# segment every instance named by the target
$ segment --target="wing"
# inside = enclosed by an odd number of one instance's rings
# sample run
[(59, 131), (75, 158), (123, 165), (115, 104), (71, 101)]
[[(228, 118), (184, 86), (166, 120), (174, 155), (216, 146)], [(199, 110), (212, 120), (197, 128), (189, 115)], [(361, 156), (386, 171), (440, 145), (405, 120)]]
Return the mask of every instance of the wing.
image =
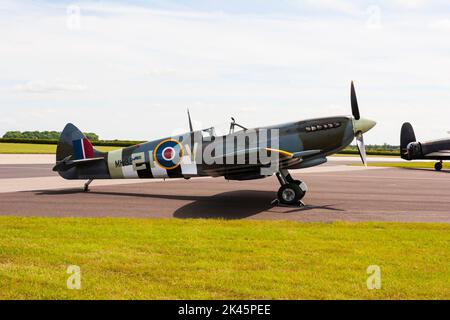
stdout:
[(450, 157), (450, 150), (441, 150), (437, 152), (433, 152), (425, 155), (425, 157)]
[(266, 151), (275, 152), (279, 153), (280, 154), (280, 158), (283, 157), (289, 158), (292, 159), (301, 159), (304, 157), (315, 155), (320, 153), (322, 151), (320, 150), (310, 150), (295, 152), (293, 153), (282, 150), (269, 148), (265, 148)]
[[(221, 165), (217, 164), (211, 167), (204, 169), (205, 173), (212, 176), (219, 176), (226, 175), (228, 179), (232, 180), (234, 176), (237, 177), (241, 180), (245, 180), (261, 178), (260, 171), (261, 167), (266, 167), (272, 164), (270, 161), (274, 161), (270, 157), (272, 153), (277, 153), (278, 157), (277, 162), (280, 167), (287, 167), (294, 166), (302, 162), (304, 157), (320, 154), (321, 150), (306, 150), (292, 153), (284, 150), (271, 148), (249, 148), (251, 149), (240, 150), (212, 158), (225, 164)], [(233, 158), (238, 156), (242, 159), (245, 155), (246, 164), (229, 164), (224, 160), (227, 158)], [(260, 152), (263, 154), (269, 154), (268, 158), (263, 160), (269, 160), (265, 163), (259, 158)], [(248, 159), (258, 159), (257, 163), (249, 163)]]
[(241, 156), (258, 156), (262, 152), (267, 152), (271, 153), (273, 152), (278, 153), (280, 161), (294, 159), (300, 160), (304, 157), (310, 156), (321, 153), (321, 150), (308, 150), (296, 152), (292, 153), (284, 150), (279, 149), (267, 148), (252, 148), (250, 149), (240, 150), (229, 153), (222, 156), (218, 156), (214, 158), (216, 160), (230, 157)]

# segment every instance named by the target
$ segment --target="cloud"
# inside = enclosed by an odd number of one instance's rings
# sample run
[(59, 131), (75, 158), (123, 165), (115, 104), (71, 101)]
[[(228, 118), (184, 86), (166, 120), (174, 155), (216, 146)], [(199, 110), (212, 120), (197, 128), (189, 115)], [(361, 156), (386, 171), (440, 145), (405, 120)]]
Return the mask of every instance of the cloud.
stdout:
[(71, 92), (84, 91), (88, 88), (85, 85), (76, 83), (58, 82), (36, 81), (30, 81), (23, 84), (14, 85), (13, 90), (17, 92), (34, 93), (44, 93), (65, 92)]
[(151, 68), (144, 70), (144, 74), (146, 75), (159, 77), (160, 76), (174, 75), (176, 74), (176, 70), (171, 68)]
[[(170, 135), (173, 127), (184, 127), (186, 123), (186, 107), (190, 107), (193, 120), (203, 123), (204, 127), (225, 121), (234, 116), (247, 126), (266, 125), (338, 113), (350, 114), (349, 97), (349, 80), (356, 80), (362, 115), (378, 120), (379, 125), (366, 136), (367, 143), (376, 142), (398, 143), (398, 129), (402, 121), (424, 122), (424, 105), (427, 109), (426, 121), (446, 131), (448, 127), (444, 120), (450, 117), (447, 105), (450, 100), (448, 77), (450, 70), (450, 44), (439, 29), (446, 30), (445, 10), (407, 10), (388, 1), (376, 1), (381, 10), (379, 25), (376, 18), (367, 23), (367, 16), (376, 17), (377, 12), (367, 9), (372, 1), (268, 1), (270, 10), (255, 10), (241, 2), (233, 7), (233, 2), (227, 2), (228, 11), (218, 12), (221, 5), (217, 1), (211, 11), (209, 5), (168, 7), (147, 5), (141, 6), (108, 2), (79, 1), (81, 19), (78, 31), (67, 28), (67, 9), (61, 2), (21, 2), (4, 0), (0, 5), (0, 34), (2, 48), (0, 55), (0, 86), (5, 89), (0, 96), (1, 115), (16, 120), (16, 124), (3, 124), (1, 130), (58, 129), (70, 121), (87, 131), (95, 131), (105, 138), (150, 139)], [(59, 111), (55, 114), (37, 121), (26, 116), (46, 108)], [(425, 138), (433, 138), (433, 133), (417, 125), (418, 134)], [(286, 10), (286, 3), (295, 3)], [(18, 92), (45, 94), (17, 94)]]
[(327, 10), (331, 10), (337, 12), (353, 15), (358, 15), (362, 13), (362, 10), (353, 4), (353, 2), (344, 0), (307, 0), (300, 2), (305, 5), (316, 9)]
[(113, 70), (130, 74), (137, 76), (148, 76), (152, 77), (171, 76), (177, 76), (177, 69), (173, 68), (158, 66), (134, 66), (123, 64), (110, 64), (112, 63), (106, 65)]
[(407, 9), (416, 9), (423, 8), (428, 2), (432, 2), (431, 1), (421, 0), (393, 0), (394, 4), (400, 7)]
[(450, 19), (440, 19), (442, 20), (437, 20), (429, 24), (430, 28), (432, 29), (439, 30), (450, 31)]

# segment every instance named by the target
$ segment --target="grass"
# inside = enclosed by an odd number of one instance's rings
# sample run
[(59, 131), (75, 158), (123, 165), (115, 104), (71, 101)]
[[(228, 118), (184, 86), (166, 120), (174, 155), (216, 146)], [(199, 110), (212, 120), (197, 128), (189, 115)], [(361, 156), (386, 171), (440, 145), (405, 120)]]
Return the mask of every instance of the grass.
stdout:
[[(450, 224), (343, 223), (323, 224), (307, 224), (291, 222), (152, 219), (34, 218), (0, 217), (0, 299), (450, 299)], [(368, 290), (366, 285), (367, 275), (366, 271), (369, 265), (381, 266), (382, 290)], [(81, 269), (81, 290), (70, 290), (65, 286), (68, 276), (66, 272), (68, 265), (78, 265)]]
[[(46, 144), (35, 144), (13, 143), (0, 143), (0, 154), (56, 154), (56, 145)], [(108, 151), (115, 150), (121, 147), (107, 147), (97, 146), (96, 149), (100, 151)]]
[[(408, 162), (404, 161), (406, 162), (399, 162), (391, 163), (389, 162), (369, 163), (368, 166), (379, 167), (387, 167), (406, 168), (423, 168), (428, 169), (426, 168), (434, 169), (434, 166), (436, 162)], [(444, 161), (443, 165), (443, 169), (450, 169), (450, 163), (445, 163)], [(356, 165), (358, 164), (353, 164)]]

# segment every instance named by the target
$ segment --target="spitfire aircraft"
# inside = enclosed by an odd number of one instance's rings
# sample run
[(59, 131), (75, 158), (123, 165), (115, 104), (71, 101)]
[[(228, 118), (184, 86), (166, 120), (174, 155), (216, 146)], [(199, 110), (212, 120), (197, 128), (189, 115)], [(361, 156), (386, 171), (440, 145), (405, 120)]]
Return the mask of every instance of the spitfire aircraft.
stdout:
[(429, 159), (439, 161), (435, 163), (435, 171), (441, 171), (442, 169), (444, 160), (450, 160), (450, 139), (443, 139), (426, 142), (417, 142), (414, 130), (411, 124), (407, 122), (402, 125), (400, 141), (401, 145), (401, 158), (409, 161), (414, 160), (424, 160)]
[(375, 126), (376, 122), (361, 118), (353, 82), (351, 86), (351, 104), (353, 116), (338, 116), (291, 122), (279, 125), (248, 129), (232, 120), (228, 134), (217, 135), (214, 128), (194, 131), (188, 110), (190, 131), (184, 134), (156, 140), (105, 153), (95, 149), (85, 135), (72, 124), (67, 124), (62, 133), (57, 147), (56, 164), (53, 170), (58, 172), (64, 179), (78, 179), (87, 180), (84, 190), (88, 192), (89, 184), (95, 179), (165, 178), (220, 177), (230, 180), (248, 180), (264, 178), (275, 174), (281, 185), (276, 202), (286, 205), (298, 205), (307, 192), (306, 184), (292, 177), (288, 170), (312, 167), (327, 162), (327, 157), (345, 148), (356, 138), (357, 144), (362, 161), (366, 166), (366, 155), (363, 134)]

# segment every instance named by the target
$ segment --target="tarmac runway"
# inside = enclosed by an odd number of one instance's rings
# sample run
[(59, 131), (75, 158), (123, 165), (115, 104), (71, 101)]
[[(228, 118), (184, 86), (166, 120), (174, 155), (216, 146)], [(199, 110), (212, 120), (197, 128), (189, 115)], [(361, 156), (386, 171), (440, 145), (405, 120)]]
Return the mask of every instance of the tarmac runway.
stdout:
[(200, 218), (289, 220), (313, 222), (350, 221), (442, 222), (450, 223), (450, 172), (436, 172), (432, 170), (352, 167), (347, 165), (358, 159), (332, 159), (327, 165), (293, 172), (293, 176), (306, 182), (309, 188), (308, 193), (304, 200), (306, 206), (301, 208), (287, 207), (273, 207), (270, 203), (275, 198), (279, 185), (275, 178), (242, 182), (226, 181), (222, 178), (205, 178), (186, 180), (149, 181), (135, 180), (94, 181), (90, 193), (80, 191), (84, 181), (65, 181), (51, 171), (50, 159), (24, 157), (21, 162), (17, 157), (10, 161), (0, 156), (0, 215), (66, 217), (70, 216), (99, 217), (178, 218)]

